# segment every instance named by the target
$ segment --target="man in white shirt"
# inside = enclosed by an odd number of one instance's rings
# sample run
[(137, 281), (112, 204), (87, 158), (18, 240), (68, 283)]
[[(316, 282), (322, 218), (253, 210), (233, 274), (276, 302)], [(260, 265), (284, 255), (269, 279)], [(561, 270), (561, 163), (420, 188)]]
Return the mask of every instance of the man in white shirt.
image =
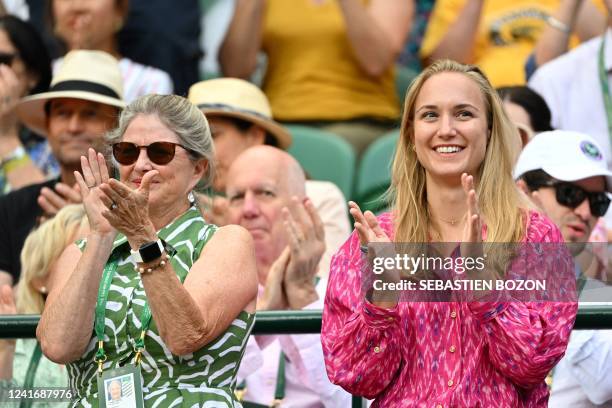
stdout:
[[(612, 105), (608, 114), (604, 101), (605, 89), (611, 87), (610, 80), (612, 73), (612, 18), (609, 17), (609, 25), (604, 35), (585, 42), (571, 51), (540, 67), (530, 79), (529, 86), (540, 94), (545, 100), (549, 107), (552, 114), (552, 126), (557, 129), (570, 130), (582, 132), (592, 136), (606, 153), (608, 169), (612, 169), (611, 138), (612, 123), (608, 123), (608, 115), (612, 121)], [(605, 218), (608, 229), (612, 228), (612, 211), (608, 211)], [(612, 0), (604, 0), (609, 16), (612, 9)], [(600, 52), (603, 46), (603, 58), (600, 59)], [(603, 79), (600, 73), (600, 64), (603, 71)]]
[[(284, 310), (321, 309), (327, 282), (323, 279), (317, 282), (316, 277), (321, 257), (325, 251), (325, 234), (322, 222), (312, 202), (306, 197), (304, 173), (297, 161), (285, 151), (269, 146), (258, 146), (248, 149), (234, 160), (228, 172), (226, 190), (229, 222), (243, 226), (250, 232), (254, 240), (260, 286), (257, 310)], [(307, 408), (322, 407), (349, 407), (351, 396), (328, 380), (324, 364), (320, 335), (309, 335), (259, 336), (251, 337), (239, 374), (239, 381), (244, 380), (238, 387), (244, 391), (244, 400), (268, 407), (275, 400), (282, 400), (279, 406)]]
[[(605, 280), (610, 284), (609, 268), (609, 259), (605, 253), (603, 258), (592, 255), (597, 247), (606, 250), (607, 244), (596, 244), (587, 242), (598, 218), (609, 208), (610, 200), (608, 194), (612, 189), (612, 173), (607, 169), (605, 156), (595, 139), (581, 133), (565, 131), (551, 131), (537, 134), (521, 153), (515, 167), (514, 175), (518, 185), (539, 208), (558, 226), (574, 257), (577, 267), (577, 277)], [(552, 388), (549, 406), (557, 408), (569, 408), (612, 407), (612, 378), (609, 374), (612, 367), (612, 330), (582, 330), (572, 332), (565, 356), (554, 369)], [(581, 299), (588, 293), (584, 290)]]

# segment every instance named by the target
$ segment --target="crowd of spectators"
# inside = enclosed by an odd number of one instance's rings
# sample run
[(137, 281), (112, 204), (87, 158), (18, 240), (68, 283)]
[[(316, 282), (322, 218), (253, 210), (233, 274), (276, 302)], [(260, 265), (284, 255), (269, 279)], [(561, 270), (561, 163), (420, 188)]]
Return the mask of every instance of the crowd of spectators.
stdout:
[[(609, 208), (612, 185), (612, 0), (186, 0), (180, 4), (159, 0), (0, 0), (0, 314), (42, 313), (37, 340), (0, 340), (0, 387), (67, 386), (69, 375), (82, 405), (98, 404), (95, 369), (115, 374), (132, 355), (121, 343), (142, 337), (134, 364), (143, 366), (145, 404), (201, 402), (214, 397), (230, 406), (238, 400), (250, 401), (244, 406), (267, 406), (272, 400), (294, 407), (346, 407), (351, 393), (368, 396), (384, 407), (404, 399), (432, 403), (436, 400), (393, 385), (415, 380), (412, 365), (402, 365), (408, 343), (427, 354), (433, 351), (425, 336), (440, 330), (427, 304), (400, 313), (393, 302), (372, 297), (363, 311), (359, 303), (363, 255), (372, 241), (465, 241), (457, 229), (463, 218), (437, 217), (467, 207), (466, 214), (481, 214), (487, 239), (598, 243), (570, 253), (577, 263), (576, 278), (605, 286), (611, 282), (612, 212)], [(552, 407), (586, 407), (612, 404), (612, 386), (601, 379), (605, 357), (585, 357), (587, 348), (606, 352), (612, 345), (608, 331), (569, 334), (575, 311), (568, 303), (560, 321), (547, 310), (528, 307), (545, 322), (542, 337), (564, 332), (538, 357), (547, 360), (517, 364), (525, 383), (512, 370), (487, 380), (502, 387), (501, 402), (536, 401), (548, 395), (542, 378), (570, 347), (552, 377)], [(314, 180), (290, 150), (302, 126), (343, 143), (358, 165), (379, 140), (396, 131), (398, 144), (380, 165), (386, 173), (384, 202), (393, 216), (361, 212), (357, 193), (347, 196), (329, 180)], [(442, 139), (466, 132), (497, 148), (465, 171), (476, 176), (451, 189), (418, 138), (437, 126)], [(249, 336), (256, 311), (326, 309), (321, 336)], [(504, 314), (522, 314), (521, 304), (465, 320), (465, 348), (481, 354), (476, 327), (482, 324), (489, 335), (504, 325), (509, 332), (531, 329), (487, 319)], [(445, 404), (495, 401), (495, 393), (479, 397), (470, 391), (458, 399), (441, 391), (454, 385), (441, 380), (419, 383), (419, 389), (434, 387)], [(473, 370), (497, 364), (507, 348), (528, 346), (498, 332), (500, 341)], [(400, 329), (410, 313), (422, 314), (421, 338), (404, 337)], [(98, 282), (106, 278), (109, 265), (114, 265), (109, 301), (100, 305)], [(459, 95), (467, 101), (446, 120), (444, 108)], [(186, 368), (172, 392), (158, 382)], [(95, 321), (104, 310), (113, 314), (105, 328)], [(388, 370), (360, 383), (374, 365)], [(431, 376), (437, 369), (438, 361), (421, 368)], [(429, 113), (415, 115), (424, 97)], [(222, 271), (227, 275), (224, 283), (210, 285)], [(489, 127), (469, 128), (472, 119)], [(225, 260), (206, 264), (205, 255)], [(65, 331), (75, 334), (60, 347)], [(170, 355), (190, 355), (179, 362)], [(460, 314), (478, 313), (465, 306)], [(212, 32), (212, 43), (200, 36)], [(176, 391), (195, 386), (198, 392)]]

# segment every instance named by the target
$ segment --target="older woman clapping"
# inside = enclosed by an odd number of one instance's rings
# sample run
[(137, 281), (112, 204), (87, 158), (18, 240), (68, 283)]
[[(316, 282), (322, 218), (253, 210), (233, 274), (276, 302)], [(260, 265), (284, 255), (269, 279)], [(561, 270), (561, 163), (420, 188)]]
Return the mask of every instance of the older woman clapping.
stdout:
[(234, 406), (233, 387), (245, 340), (253, 324), (257, 286), (255, 257), (249, 232), (236, 226), (218, 228), (205, 222), (190, 200), (191, 192), (202, 178), (211, 180), (212, 141), (206, 120), (199, 110), (182, 97), (151, 95), (136, 100), (122, 112), (118, 127), (110, 136), (114, 159), (118, 164), (120, 180), (111, 179), (103, 155), (90, 150), (87, 158), (82, 158), (83, 174), (77, 175), (91, 230), (86, 240), (67, 249), (58, 263), (56, 278), (37, 332), (44, 352), (51, 360), (67, 364), (72, 384), (82, 405), (105, 405), (111, 382), (121, 380), (125, 398), (133, 398), (135, 403), (189, 406), (212, 400)]

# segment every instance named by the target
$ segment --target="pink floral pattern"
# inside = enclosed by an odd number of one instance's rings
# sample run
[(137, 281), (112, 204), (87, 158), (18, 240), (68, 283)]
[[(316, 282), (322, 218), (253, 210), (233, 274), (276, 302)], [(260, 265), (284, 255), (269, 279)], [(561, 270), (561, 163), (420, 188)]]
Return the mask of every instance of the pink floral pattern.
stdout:
[[(361, 275), (363, 258), (359, 248), (358, 235), (354, 232), (333, 258), (323, 314), (322, 340), (329, 379), (353, 394), (376, 399), (372, 407), (546, 407), (549, 394), (544, 381), (546, 375), (564, 354), (577, 312), (577, 302), (519, 302), (497, 303), (493, 302), (399, 303), (394, 309), (383, 309), (365, 301), (361, 295)], [(530, 212), (525, 242), (563, 242), (560, 232), (548, 219), (535, 212)], [(389, 213), (379, 216), (380, 225), (392, 237), (394, 227)]]

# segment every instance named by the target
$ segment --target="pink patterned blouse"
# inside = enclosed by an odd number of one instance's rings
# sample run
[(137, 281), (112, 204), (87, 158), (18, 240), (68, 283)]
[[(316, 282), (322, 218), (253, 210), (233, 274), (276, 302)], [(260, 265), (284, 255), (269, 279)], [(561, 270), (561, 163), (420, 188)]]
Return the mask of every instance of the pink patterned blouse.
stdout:
[[(577, 311), (577, 302), (527, 302), (415, 303), (401, 302), (393, 309), (380, 308), (364, 300), (361, 294), (361, 265), (363, 261), (358, 237), (355, 231), (333, 258), (323, 314), (322, 340), (326, 366), (330, 380), (353, 394), (376, 399), (372, 407), (485, 407), (546, 407), (549, 394), (544, 378), (564, 354)], [(525, 242), (563, 242), (560, 232), (549, 220), (535, 212), (530, 212)], [(378, 217), (382, 228), (393, 237), (392, 217), (387, 213)]]

